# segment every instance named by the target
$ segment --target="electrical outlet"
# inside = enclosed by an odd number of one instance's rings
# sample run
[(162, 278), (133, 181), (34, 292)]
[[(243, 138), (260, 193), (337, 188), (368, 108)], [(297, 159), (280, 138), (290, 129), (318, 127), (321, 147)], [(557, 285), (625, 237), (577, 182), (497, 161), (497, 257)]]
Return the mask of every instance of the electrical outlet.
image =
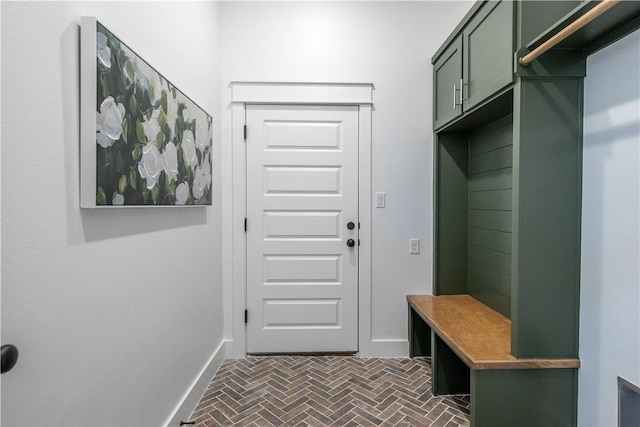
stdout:
[(420, 240), (416, 238), (412, 238), (411, 240), (410, 238), (410, 254), (419, 254), (420, 252)]
[(377, 192), (376, 195), (376, 208), (384, 208), (386, 205), (386, 193), (384, 192)]

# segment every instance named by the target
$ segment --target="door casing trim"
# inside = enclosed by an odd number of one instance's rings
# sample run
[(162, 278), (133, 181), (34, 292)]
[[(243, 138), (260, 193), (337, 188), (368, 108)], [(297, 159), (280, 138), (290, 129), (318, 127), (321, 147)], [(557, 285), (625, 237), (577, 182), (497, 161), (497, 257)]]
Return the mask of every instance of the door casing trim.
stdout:
[(352, 105), (358, 107), (358, 129), (359, 135), (358, 174), (360, 237), (358, 277), (358, 354), (365, 357), (370, 356), (372, 348), (371, 327), (371, 189), (372, 174), (371, 161), (373, 93), (374, 87), (373, 83), (267, 82), (252, 82), (232, 81), (229, 86), (231, 93), (231, 147), (223, 147), (223, 155), (226, 161), (231, 153), (231, 173), (225, 175), (232, 180), (223, 183), (223, 246), (223, 278), (231, 284), (224, 286), (225, 293), (231, 293), (224, 296), (225, 322), (231, 321), (231, 328), (225, 326), (226, 358), (241, 358), (246, 356), (246, 330), (244, 320), (244, 312), (246, 305), (246, 236), (244, 230), (244, 220), (246, 216), (246, 146), (244, 140), (244, 129), (247, 105), (256, 104), (333, 105)]

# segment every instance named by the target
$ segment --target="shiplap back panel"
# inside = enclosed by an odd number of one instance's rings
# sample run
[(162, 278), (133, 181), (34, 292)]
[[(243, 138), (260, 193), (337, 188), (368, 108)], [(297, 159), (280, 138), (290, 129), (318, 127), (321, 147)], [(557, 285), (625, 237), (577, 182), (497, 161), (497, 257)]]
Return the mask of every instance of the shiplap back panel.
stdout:
[(469, 138), (469, 156), (468, 229), (469, 234), (468, 249), (468, 287), (470, 295), (506, 316), (510, 317), (511, 272), (512, 195), (513, 129), (511, 114), (472, 133)]

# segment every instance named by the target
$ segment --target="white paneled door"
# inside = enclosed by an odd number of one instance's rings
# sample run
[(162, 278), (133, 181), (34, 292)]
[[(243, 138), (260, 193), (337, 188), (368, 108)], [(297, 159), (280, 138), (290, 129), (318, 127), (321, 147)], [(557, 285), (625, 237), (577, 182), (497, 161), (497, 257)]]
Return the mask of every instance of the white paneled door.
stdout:
[(358, 346), (358, 106), (251, 105), (246, 107), (247, 143), (247, 353), (356, 352)]

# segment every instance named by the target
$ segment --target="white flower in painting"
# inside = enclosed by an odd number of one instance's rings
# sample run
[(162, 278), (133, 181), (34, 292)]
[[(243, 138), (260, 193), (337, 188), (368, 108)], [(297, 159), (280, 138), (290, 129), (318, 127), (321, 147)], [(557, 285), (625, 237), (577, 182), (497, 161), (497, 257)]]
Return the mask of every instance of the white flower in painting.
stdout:
[(176, 205), (184, 205), (186, 202), (189, 196), (189, 186), (188, 182), (183, 182), (177, 186), (176, 191)]
[[(115, 141), (107, 136), (99, 130), (96, 135), (96, 140), (97, 144), (104, 148), (107, 148), (111, 146)], [(99, 126), (99, 123), (96, 125)]]
[(106, 148), (110, 146), (122, 136), (122, 123), (125, 113), (125, 107), (120, 103), (116, 104), (114, 97), (108, 96), (102, 103), (100, 107), (100, 112), (97, 112), (96, 119), (97, 142), (101, 147)]
[(209, 188), (211, 185), (212, 180), (211, 171), (211, 162), (210, 155), (207, 155), (207, 157), (204, 161), (203, 163), (204, 163), (202, 167), (205, 174), (206, 187)]
[(190, 130), (186, 130), (183, 134), (182, 143), (181, 145), (183, 153), (184, 162), (193, 169), (198, 163), (198, 159), (193, 134)]
[(163, 170), (163, 166), (162, 157), (155, 143), (148, 143), (143, 146), (141, 159), (138, 165), (138, 169), (140, 176), (146, 180), (147, 189), (151, 190), (156, 185)]
[(97, 57), (100, 62), (103, 66), (107, 68), (111, 68), (111, 51), (108, 45), (108, 40), (105, 34), (98, 32), (96, 36), (97, 46)]
[(198, 200), (202, 198), (206, 189), (210, 188), (212, 179), (211, 174), (210, 158), (208, 157), (204, 161), (202, 166), (197, 167), (194, 173), (193, 189), (192, 190), (194, 198)]
[(201, 199), (207, 186), (208, 182), (206, 178), (206, 173), (202, 167), (197, 167), (194, 174), (193, 189), (192, 188), (194, 198), (197, 200)]
[(199, 122), (196, 129), (196, 147), (202, 154), (205, 149), (209, 144), (209, 134), (207, 131), (207, 126), (203, 126), (201, 122)]
[(115, 205), (123, 205), (125, 200), (123, 195), (119, 193), (115, 193), (112, 200), (112, 204)]
[(188, 109), (189, 108), (183, 108), (181, 114), (182, 112), (182, 119), (187, 123), (191, 121), (191, 115)]
[(175, 145), (170, 141), (166, 146), (162, 154), (162, 163), (166, 174), (168, 179), (175, 181), (178, 174), (178, 168), (177, 149)]
[(160, 109), (154, 109), (152, 114), (150, 118), (142, 123), (143, 128), (146, 136), (147, 142), (155, 142), (158, 134), (161, 130), (158, 120)]

